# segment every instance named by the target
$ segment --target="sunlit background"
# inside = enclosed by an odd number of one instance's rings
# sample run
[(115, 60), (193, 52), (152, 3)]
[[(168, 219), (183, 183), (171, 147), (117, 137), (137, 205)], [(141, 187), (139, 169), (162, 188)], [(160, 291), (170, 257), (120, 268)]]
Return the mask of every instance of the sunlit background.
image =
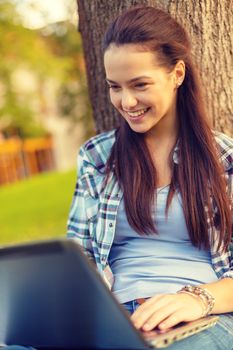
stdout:
[(78, 149), (84, 140), (94, 133), (92, 124), (85, 77), (85, 69), (80, 35), (77, 30), (77, 9), (76, 0), (0, 0), (0, 139), (0, 245), (12, 243), (65, 236), (67, 217), (75, 184), (76, 172), (75, 168)]

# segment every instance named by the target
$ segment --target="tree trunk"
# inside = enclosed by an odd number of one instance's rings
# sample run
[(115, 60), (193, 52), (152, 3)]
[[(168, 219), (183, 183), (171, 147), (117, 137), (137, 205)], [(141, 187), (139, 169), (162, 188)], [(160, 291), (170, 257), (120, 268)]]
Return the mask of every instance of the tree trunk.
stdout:
[(206, 102), (209, 114), (215, 128), (233, 136), (233, 97), (233, 35), (231, 23), (233, 16), (233, 4), (232, 0), (141, 0), (120, 0), (116, 1), (102, 0), (77, 0), (79, 16), (79, 30), (82, 36), (88, 83), (90, 97), (97, 133), (114, 128), (118, 125), (119, 117), (118, 112), (111, 106), (108, 95), (108, 89), (106, 84), (103, 63), (102, 41), (103, 35), (109, 22), (120, 13), (126, 9), (133, 6), (142, 4), (161, 8), (167, 11), (181, 22), (188, 32), (191, 37), (195, 61), (200, 70)]
[(195, 61), (199, 68), (208, 112), (213, 124), (214, 128), (227, 133), (233, 136), (233, 27), (232, 23), (233, 13), (233, 0), (174, 0), (169, 2), (168, 11), (183, 24), (191, 37)]

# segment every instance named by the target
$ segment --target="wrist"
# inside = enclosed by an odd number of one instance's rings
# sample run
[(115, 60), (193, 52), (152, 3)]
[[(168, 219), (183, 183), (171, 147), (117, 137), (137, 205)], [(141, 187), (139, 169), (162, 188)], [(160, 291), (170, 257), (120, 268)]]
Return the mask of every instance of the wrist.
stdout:
[(176, 293), (185, 293), (193, 296), (194, 297), (198, 298), (201, 302), (203, 310), (201, 317), (204, 317), (210, 314), (213, 308), (215, 303), (215, 299), (209, 291), (204, 288), (196, 286), (186, 285), (188, 286), (185, 286), (180, 290)]

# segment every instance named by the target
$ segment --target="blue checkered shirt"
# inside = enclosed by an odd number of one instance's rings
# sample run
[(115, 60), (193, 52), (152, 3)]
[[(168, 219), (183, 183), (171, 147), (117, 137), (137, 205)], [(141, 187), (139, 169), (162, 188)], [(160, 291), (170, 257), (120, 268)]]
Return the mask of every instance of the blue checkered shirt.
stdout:
[[(113, 275), (108, 263), (108, 257), (114, 238), (118, 206), (123, 195), (113, 174), (112, 173), (108, 179), (107, 183), (104, 183), (105, 175), (105, 166), (110, 154), (111, 149), (115, 141), (115, 130), (109, 132), (103, 133), (92, 138), (81, 147), (78, 157), (78, 178), (69, 216), (68, 223), (68, 237), (77, 240), (84, 252), (96, 265), (98, 270), (111, 289), (113, 282)], [(212, 264), (218, 278), (229, 277), (233, 277), (233, 244), (230, 244), (228, 253), (220, 253), (217, 248), (218, 242), (218, 229), (211, 225), (211, 220), (208, 220)], [(215, 136), (219, 149), (219, 155), (220, 159), (223, 163), (228, 184), (228, 192), (232, 202), (233, 194), (233, 140), (224, 134), (215, 132)], [(178, 144), (174, 150), (173, 161), (178, 164), (178, 158), (177, 156)]]

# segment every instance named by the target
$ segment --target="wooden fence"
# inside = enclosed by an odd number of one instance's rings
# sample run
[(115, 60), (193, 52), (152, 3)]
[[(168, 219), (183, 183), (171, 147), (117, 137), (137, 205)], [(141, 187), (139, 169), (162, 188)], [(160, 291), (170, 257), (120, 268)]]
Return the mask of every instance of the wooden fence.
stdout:
[(55, 167), (53, 152), (53, 144), (51, 138), (39, 138), (23, 140), (15, 138), (11, 138), (13, 139), (5, 140), (0, 142), (0, 185), (7, 184), (17, 181), (41, 172), (53, 170)]

